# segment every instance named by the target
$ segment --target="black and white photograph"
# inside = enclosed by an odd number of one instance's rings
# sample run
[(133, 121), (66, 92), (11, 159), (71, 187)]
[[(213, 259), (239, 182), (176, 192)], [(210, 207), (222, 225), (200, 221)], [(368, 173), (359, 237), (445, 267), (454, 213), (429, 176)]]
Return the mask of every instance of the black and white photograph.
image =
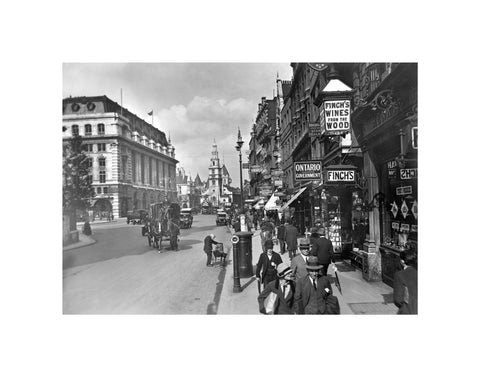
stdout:
[[(417, 62), (354, 63), (291, 62), (287, 63), (64, 63), (63, 70), (62, 126), (63, 142), (63, 314), (418, 314), (417, 256), (418, 252), (418, 136)], [(270, 299), (272, 308), (263, 301)]]
[(475, 71), (478, 22), (473, 0), (428, 3), (409, 0), (393, 3), (378, 0), (330, 2), (320, 0), (227, 2), (218, 0), (162, 2), (147, 0), (36, 2), (10, 2), (2, 8), (2, 163), (2, 356), (1, 376), (219, 376), (328, 374), (338, 376), (475, 375), (476, 339), (480, 336), (478, 294), (477, 141), (480, 137), (475, 111), (480, 81)]

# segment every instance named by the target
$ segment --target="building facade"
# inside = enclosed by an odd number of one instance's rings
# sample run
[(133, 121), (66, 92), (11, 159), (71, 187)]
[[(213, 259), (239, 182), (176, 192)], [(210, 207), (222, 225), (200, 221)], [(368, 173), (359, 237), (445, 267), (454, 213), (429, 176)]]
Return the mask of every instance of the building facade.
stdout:
[(175, 149), (163, 132), (153, 126), (105, 96), (96, 96), (92, 97), (71, 97), (63, 99), (63, 110), (64, 142), (75, 134), (81, 135), (90, 160), (92, 185), (97, 195), (92, 199), (90, 214), (92, 220), (111, 213), (116, 218), (126, 216), (128, 212), (140, 209), (148, 210), (150, 204), (165, 200), (176, 201), (177, 196), (175, 179), (176, 169)]
[[(399, 252), (409, 245), (416, 244), (418, 231), (417, 160), (417, 63), (292, 63), (293, 77), (279, 102), (277, 88), (277, 110), (280, 119), (279, 145), (282, 157), (276, 162), (282, 172), (283, 186), (281, 190), (274, 186), (265, 167), (270, 166), (270, 174), (274, 168), (272, 143), (276, 136), (269, 123), (267, 100), (262, 100), (250, 140), (250, 167), (261, 165), (261, 173), (250, 172), (257, 196), (263, 184), (270, 184), (271, 190), (284, 191), (281, 213), (295, 222), (302, 234), (315, 225), (325, 227), (337, 253), (362, 269), (365, 280), (381, 280), (391, 285), (399, 257)], [(301, 175), (304, 169), (308, 169), (315, 169)]]

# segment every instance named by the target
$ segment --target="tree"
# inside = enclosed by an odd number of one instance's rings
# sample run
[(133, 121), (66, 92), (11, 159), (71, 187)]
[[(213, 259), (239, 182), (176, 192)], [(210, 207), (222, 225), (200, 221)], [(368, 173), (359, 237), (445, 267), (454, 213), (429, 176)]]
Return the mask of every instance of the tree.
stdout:
[(84, 151), (82, 136), (76, 135), (63, 144), (63, 206), (64, 210), (69, 211), (71, 216), (70, 226), (72, 231), (76, 229), (76, 209), (83, 209), (89, 206), (90, 200), (95, 194), (91, 184), (90, 173), (91, 175), (88, 158)]

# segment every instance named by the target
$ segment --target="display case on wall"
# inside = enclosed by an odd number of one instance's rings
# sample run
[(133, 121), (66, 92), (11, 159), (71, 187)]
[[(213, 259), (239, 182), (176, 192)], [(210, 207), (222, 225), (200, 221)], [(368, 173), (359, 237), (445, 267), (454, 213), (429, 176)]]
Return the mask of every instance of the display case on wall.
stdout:
[(332, 242), (333, 248), (335, 254), (342, 254), (342, 244), (341, 221), (339, 212), (333, 212), (329, 214), (331, 219), (329, 222), (328, 231), (328, 236), (327, 234), (328, 239)]

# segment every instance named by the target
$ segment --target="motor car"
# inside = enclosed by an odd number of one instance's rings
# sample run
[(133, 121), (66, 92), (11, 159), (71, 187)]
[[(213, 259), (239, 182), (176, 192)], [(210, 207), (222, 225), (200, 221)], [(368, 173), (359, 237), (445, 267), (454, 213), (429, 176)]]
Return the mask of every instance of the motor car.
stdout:
[(144, 221), (148, 214), (149, 213), (145, 210), (140, 209), (140, 210), (127, 211), (127, 224), (131, 223), (134, 224), (140, 224)]
[(180, 227), (183, 228), (191, 228), (193, 222), (192, 209), (190, 208), (182, 208), (180, 211)]
[(227, 225), (228, 221), (227, 217), (227, 213), (219, 211), (218, 210), (216, 220), (216, 224), (217, 226), (222, 225)]

